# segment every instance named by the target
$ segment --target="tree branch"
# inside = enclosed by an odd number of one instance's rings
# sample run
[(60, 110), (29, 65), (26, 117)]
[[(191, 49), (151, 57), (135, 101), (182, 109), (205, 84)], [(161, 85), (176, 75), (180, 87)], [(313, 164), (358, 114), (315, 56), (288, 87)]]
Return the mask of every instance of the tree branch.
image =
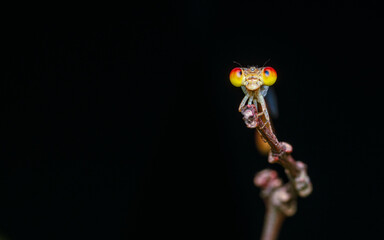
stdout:
[(261, 188), (261, 196), (264, 200), (266, 207), (266, 212), (261, 240), (266, 240), (277, 239), (277, 237), (284, 219), (295, 214), (297, 207), (297, 196), (304, 197), (308, 196), (312, 191), (312, 185), (307, 173), (305, 164), (299, 161), (295, 161), (291, 154), (293, 149), (290, 144), (283, 142), (279, 142), (272, 129), (271, 125), (262, 114), (258, 113), (254, 104), (245, 106), (241, 111), (245, 123), (248, 128), (255, 128), (270, 146), (271, 150), (268, 157), (268, 163), (277, 163), (284, 167), (286, 173), (289, 179), (289, 183), (282, 185), (282, 181), (277, 175), (276, 171), (268, 169), (262, 171), (257, 174), (254, 179), (255, 185)]

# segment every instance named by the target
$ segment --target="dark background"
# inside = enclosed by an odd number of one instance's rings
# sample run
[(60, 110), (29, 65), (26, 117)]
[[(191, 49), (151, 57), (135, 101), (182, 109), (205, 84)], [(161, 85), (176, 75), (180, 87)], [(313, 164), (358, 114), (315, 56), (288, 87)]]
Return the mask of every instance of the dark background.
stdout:
[(278, 79), (274, 87), (278, 97), (280, 116), (274, 123), (278, 138), (294, 145), (294, 158), (308, 163), (308, 169), (315, 191), (306, 199), (300, 199), (297, 214), (284, 222), (280, 239), (324, 239), (380, 237), (383, 225), (382, 196), (383, 190), (381, 126), (381, 100), (382, 14), (374, 1), (355, 1), (296, 4), (291, 3), (223, 2), (188, 1), (175, 4), (162, 1), (155, 4), (144, 4), (127, 9), (126, 20), (51, 18), (39, 21), (15, 16), (4, 21), (2, 55), (6, 63), (1, 79), (0, 239), (200, 239), (257, 239), (261, 233), (264, 209), (258, 190), (252, 183), (254, 173), (270, 166), (282, 172), (280, 166), (272, 166), (255, 149), (252, 130), (246, 128), (237, 109), (244, 93), (230, 84), (228, 76), (236, 61), (244, 65), (263, 65), (265, 61), (277, 70)]

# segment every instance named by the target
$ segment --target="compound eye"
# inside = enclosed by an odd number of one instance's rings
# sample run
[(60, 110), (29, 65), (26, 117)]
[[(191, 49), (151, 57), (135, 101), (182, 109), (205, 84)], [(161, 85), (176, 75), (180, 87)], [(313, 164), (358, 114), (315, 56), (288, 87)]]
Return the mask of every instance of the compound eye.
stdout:
[(240, 87), (242, 85), (243, 79), (243, 72), (241, 68), (234, 68), (230, 73), (229, 79), (230, 77), (230, 81), (234, 87)]
[(275, 70), (271, 67), (265, 67), (263, 70), (263, 84), (269, 86), (271, 86), (275, 83), (277, 78), (277, 74)]

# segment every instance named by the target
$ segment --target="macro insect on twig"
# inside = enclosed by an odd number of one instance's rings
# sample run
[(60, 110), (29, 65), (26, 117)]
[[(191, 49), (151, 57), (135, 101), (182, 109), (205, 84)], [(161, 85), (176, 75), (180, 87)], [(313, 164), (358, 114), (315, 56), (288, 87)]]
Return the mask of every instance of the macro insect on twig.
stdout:
[(312, 185), (307, 173), (305, 164), (299, 161), (295, 161), (291, 154), (293, 149), (290, 144), (283, 142), (279, 142), (273, 130), (264, 98), (266, 95), (269, 87), (275, 83), (277, 78), (277, 72), (271, 67), (256, 67), (252, 66), (248, 68), (238, 67), (233, 69), (230, 73), (230, 80), (233, 85), (237, 87), (241, 87), (245, 95), (241, 102), (238, 110), (242, 113), (244, 122), (248, 128), (255, 128), (270, 147), (268, 159), (268, 163), (277, 163), (283, 166), (290, 182), (283, 185), (281, 180), (277, 175), (276, 171), (268, 169), (260, 172), (255, 176), (254, 181), (255, 185), (261, 188), (261, 196), (264, 200), (267, 209), (261, 239), (266, 240), (277, 239), (278, 234), (282, 223), (285, 217), (293, 216), (297, 209), (297, 197), (307, 197), (312, 191)]
[[(233, 85), (237, 87), (241, 87), (245, 95), (240, 104), (238, 109), (240, 113), (246, 104), (255, 106), (258, 113), (258, 117), (263, 117), (265, 120), (265, 126), (271, 127), (270, 123), (270, 119), (266, 104), (264, 98), (268, 92), (268, 88), (274, 84), (277, 78), (276, 71), (271, 67), (263, 67), (259, 68), (252, 66), (248, 68), (238, 67), (233, 69), (230, 74), (230, 80)], [(255, 128), (251, 124), (250, 128)]]

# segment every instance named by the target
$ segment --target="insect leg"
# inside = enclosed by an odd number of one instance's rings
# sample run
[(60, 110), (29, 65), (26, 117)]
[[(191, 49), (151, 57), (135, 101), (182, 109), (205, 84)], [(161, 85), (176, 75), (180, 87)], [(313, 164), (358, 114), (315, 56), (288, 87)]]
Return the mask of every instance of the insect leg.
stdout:
[(257, 112), (258, 110), (258, 103), (255, 97), (253, 100), (253, 104), (255, 105), (256, 109)]
[(247, 93), (244, 97), (240, 104), (239, 108), (239, 112), (241, 112), (241, 111), (244, 106), (246, 102), (249, 97), (249, 93)]
[(248, 105), (251, 105), (253, 101), (254, 97), (254, 95), (252, 94), (249, 99), (248, 101)]
[(248, 94), (248, 92), (245, 86), (241, 86), (241, 88), (244, 94)]
[(269, 122), (269, 116), (267, 108), (265, 103), (264, 98), (259, 92), (257, 96), (257, 97), (262, 109), (262, 111), (264, 114), (267, 122)]

